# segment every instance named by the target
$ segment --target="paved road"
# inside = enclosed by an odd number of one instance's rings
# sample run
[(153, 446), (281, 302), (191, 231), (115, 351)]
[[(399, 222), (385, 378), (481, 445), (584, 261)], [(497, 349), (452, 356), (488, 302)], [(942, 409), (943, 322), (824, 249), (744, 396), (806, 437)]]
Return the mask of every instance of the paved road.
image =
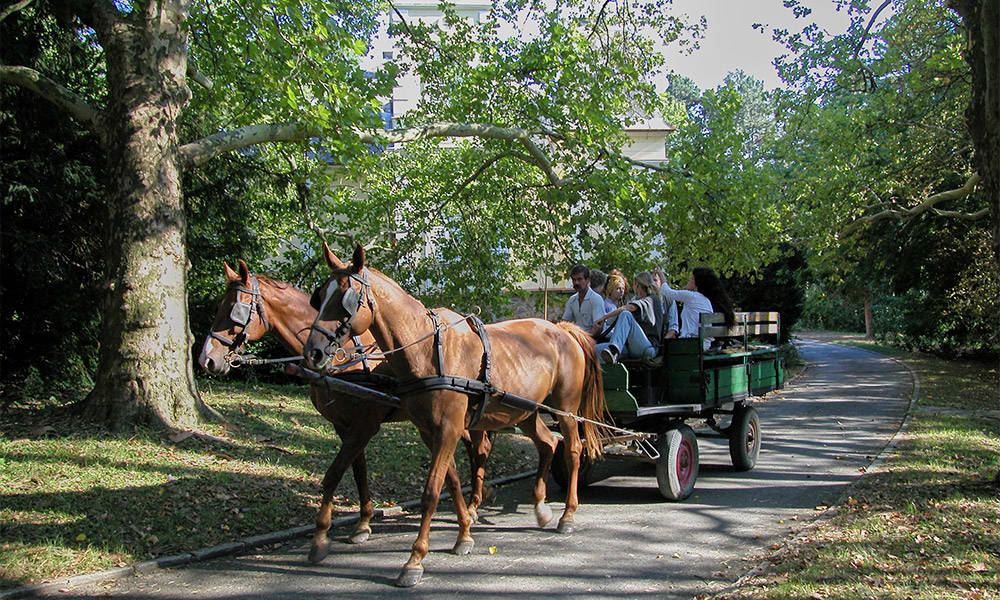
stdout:
[[(667, 503), (659, 496), (651, 466), (618, 461), (601, 463), (598, 473), (606, 477), (582, 493), (576, 532), (568, 537), (534, 528), (528, 481), (499, 489), (483, 512), (481, 523), (472, 530), (478, 546), (470, 556), (458, 557), (448, 554), (456, 533), (447, 503), (439, 514), (423, 581), (416, 588), (400, 590), (391, 583), (408, 555), (418, 525), (419, 515), (405, 515), (377, 524), (372, 540), (363, 546), (338, 545), (320, 566), (305, 562), (307, 543), (300, 540), (264, 554), (224, 558), (60, 594), (62, 598), (95, 595), (128, 598), (287, 598), (316, 597), (361, 598), (452, 598), (473, 596), (496, 598), (687, 598), (730, 585), (771, 548), (817, 515), (816, 507), (834, 502), (883, 448), (902, 422), (913, 384), (910, 373), (895, 362), (858, 349), (804, 341), (799, 350), (811, 366), (795, 383), (760, 406), (764, 444), (757, 467), (748, 473), (733, 472), (723, 440), (700, 439), (702, 469), (694, 495), (683, 503)], [(550, 491), (553, 510), (561, 509), (559, 488)]]

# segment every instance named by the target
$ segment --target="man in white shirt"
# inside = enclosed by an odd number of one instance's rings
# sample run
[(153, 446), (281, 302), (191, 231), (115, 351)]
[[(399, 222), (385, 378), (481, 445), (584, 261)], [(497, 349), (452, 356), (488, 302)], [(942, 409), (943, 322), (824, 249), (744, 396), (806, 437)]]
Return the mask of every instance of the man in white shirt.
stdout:
[(573, 287), (576, 293), (572, 295), (566, 305), (562, 320), (574, 322), (586, 331), (590, 331), (595, 320), (603, 316), (606, 311), (602, 297), (590, 287), (590, 269), (579, 263), (571, 269), (570, 274)]

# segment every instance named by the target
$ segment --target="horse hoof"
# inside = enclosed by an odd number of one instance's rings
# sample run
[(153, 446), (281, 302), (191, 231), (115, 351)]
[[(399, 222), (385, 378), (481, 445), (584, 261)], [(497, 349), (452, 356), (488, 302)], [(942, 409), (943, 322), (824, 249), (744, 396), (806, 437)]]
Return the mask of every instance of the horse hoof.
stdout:
[(540, 503), (535, 506), (535, 515), (539, 528), (543, 528), (551, 522), (553, 517), (553, 514), (550, 508), (544, 503)]
[(398, 587), (413, 587), (420, 581), (423, 571), (423, 567), (408, 568), (404, 567), (397, 578), (394, 583)]
[(453, 554), (461, 556), (464, 555), (468, 555), (473, 549), (475, 544), (473, 539), (467, 540), (458, 540), (452, 550)]
[(321, 544), (311, 546), (308, 557), (308, 561), (312, 564), (317, 564), (327, 557), (330, 551), (330, 547), (328, 542)]
[(574, 526), (573, 522), (569, 521), (560, 521), (556, 529), (558, 533), (563, 534), (571, 534), (574, 530)]
[(369, 539), (371, 533), (371, 529), (360, 529), (353, 532), (348, 538), (348, 543), (353, 544), (361, 544), (365, 542)]

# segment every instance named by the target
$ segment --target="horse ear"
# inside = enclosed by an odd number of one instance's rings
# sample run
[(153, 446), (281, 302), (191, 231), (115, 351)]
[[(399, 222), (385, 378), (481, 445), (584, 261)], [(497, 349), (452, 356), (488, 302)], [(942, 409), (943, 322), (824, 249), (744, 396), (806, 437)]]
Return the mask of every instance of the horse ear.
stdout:
[(346, 265), (334, 254), (325, 241), (323, 242), (323, 248), (326, 261), (331, 270), (339, 270), (345, 268)]
[(229, 282), (235, 282), (240, 280), (240, 275), (229, 266), (227, 262), (224, 261), (224, 269), (226, 277)]
[(365, 265), (365, 253), (363, 247), (359, 244), (357, 244), (352, 259), (351, 270), (356, 273), (360, 272)]
[(248, 284), (250, 277), (250, 273), (247, 264), (241, 259), (237, 259), (240, 267), (240, 272), (239, 276), (243, 284)]

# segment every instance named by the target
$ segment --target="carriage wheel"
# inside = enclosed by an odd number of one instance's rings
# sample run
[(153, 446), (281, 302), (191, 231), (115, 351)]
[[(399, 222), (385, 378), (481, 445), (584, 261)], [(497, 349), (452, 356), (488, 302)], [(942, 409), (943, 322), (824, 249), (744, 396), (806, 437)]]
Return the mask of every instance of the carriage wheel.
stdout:
[(746, 471), (752, 469), (756, 464), (761, 444), (761, 437), (758, 413), (755, 408), (737, 405), (734, 410), (732, 423), (729, 428), (729, 443), (730, 453), (733, 465), (737, 471)]
[(656, 462), (656, 474), (659, 490), (665, 499), (672, 501), (680, 501), (688, 497), (693, 491), (699, 468), (698, 461), (698, 448), (696, 436), (690, 427), (684, 424), (680, 424), (668, 430), (660, 437), (659, 448), (660, 456)]
[[(568, 482), (568, 473), (565, 462), (564, 451), (564, 444), (563, 440), (559, 440), (554, 455), (550, 471), (554, 480), (562, 489), (566, 489)], [(581, 454), (578, 481), (578, 489), (586, 488), (592, 481), (591, 474), (593, 463), (583, 454)]]

